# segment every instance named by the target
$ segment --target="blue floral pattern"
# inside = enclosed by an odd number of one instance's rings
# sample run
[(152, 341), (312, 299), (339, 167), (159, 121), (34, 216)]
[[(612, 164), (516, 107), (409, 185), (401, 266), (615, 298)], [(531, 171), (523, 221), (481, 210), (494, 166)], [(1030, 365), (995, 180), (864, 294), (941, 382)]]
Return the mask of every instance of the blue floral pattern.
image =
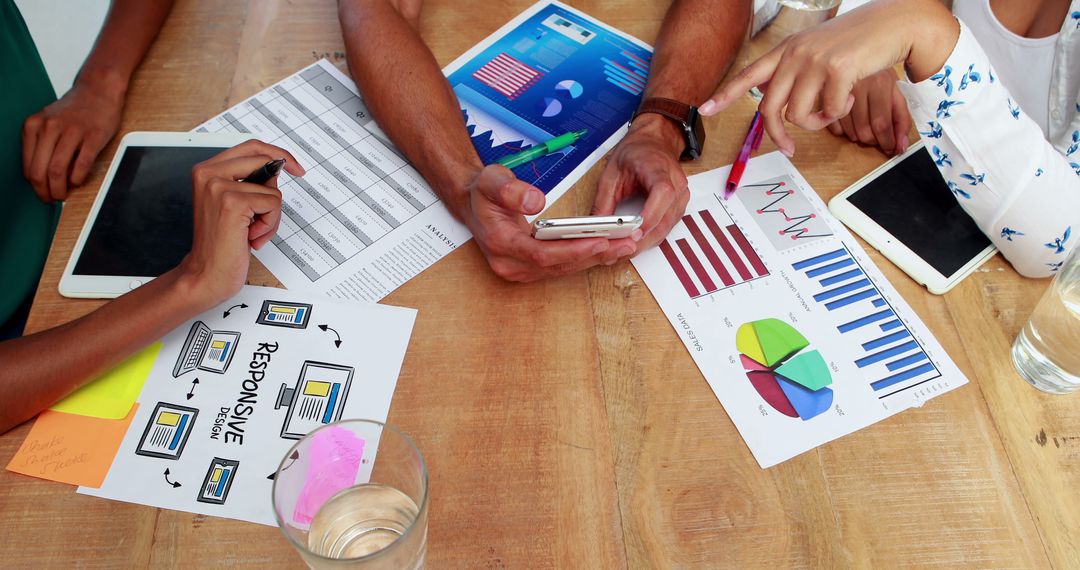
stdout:
[(1009, 241), (1013, 241), (1014, 236), (1018, 237), (1026, 235), (1021, 231), (1012, 229), (1008, 227), (1003, 227), (1000, 234), (1000, 237), (1008, 240)]

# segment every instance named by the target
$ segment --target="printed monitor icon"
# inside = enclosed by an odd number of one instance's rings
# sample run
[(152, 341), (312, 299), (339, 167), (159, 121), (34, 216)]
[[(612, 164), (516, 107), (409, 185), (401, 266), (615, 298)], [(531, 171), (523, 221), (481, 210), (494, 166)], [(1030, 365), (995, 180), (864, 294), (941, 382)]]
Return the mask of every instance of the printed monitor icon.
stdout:
[(339, 420), (350, 388), (354, 369), (346, 366), (305, 360), (296, 386), (291, 388), (282, 383), (274, 409), (286, 408), (287, 412), (280, 437), (287, 439), (299, 439), (315, 428)]
[(221, 374), (226, 371), (236, 350), (236, 346), (240, 337), (240, 332), (222, 331), (213, 331), (201, 321), (194, 321), (175, 364), (173, 371), (173, 376), (178, 377), (196, 369)]

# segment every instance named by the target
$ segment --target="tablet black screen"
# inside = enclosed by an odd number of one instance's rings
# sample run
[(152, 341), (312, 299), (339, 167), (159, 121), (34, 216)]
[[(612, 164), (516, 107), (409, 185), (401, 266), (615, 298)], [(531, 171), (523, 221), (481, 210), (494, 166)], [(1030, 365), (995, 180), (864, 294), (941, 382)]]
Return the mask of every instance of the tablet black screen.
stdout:
[(848, 197), (848, 201), (864, 213), (943, 275), (948, 278), (992, 244), (961, 207), (945, 183), (928, 151), (924, 146)]
[(191, 172), (194, 165), (221, 152), (223, 148), (185, 147), (133, 147), (127, 148), (73, 272), (78, 275), (127, 276), (156, 277), (176, 266), (191, 248), (193, 229)]

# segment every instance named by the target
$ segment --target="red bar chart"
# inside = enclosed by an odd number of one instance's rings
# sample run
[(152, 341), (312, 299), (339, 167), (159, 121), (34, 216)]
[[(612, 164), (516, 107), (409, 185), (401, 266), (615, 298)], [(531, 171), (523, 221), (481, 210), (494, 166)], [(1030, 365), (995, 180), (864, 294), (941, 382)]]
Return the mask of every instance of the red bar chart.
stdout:
[(768, 269), (748, 239), (726, 212), (713, 213), (709, 210), (701, 210), (693, 214), (687, 214), (660, 247), (667, 263), (689, 297), (694, 299), (769, 275)]

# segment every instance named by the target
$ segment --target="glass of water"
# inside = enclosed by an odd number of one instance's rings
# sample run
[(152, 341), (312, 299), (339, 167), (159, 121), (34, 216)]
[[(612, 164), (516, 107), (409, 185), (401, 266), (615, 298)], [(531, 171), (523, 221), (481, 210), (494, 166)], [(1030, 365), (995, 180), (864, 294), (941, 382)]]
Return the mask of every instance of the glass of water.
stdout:
[(370, 420), (347, 420), (320, 427), (299, 440), (287, 453), (275, 474), (272, 496), (274, 512), (279, 526), (310, 568), (413, 569), (423, 567), (426, 550), (428, 475), (422, 455), (410, 439), (394, 427)]
[[(755, 11), (749, 32), (750, 36), (744, 43), (737, 60), (741, 67), (746, 67), (773, 49), (788, 37), (818, 25), (836, 16), (842, 0), (758, 0), (755, 4)], [(750, 95), (759, 102), (763, 94), (755, 87), (750, 90)]]
[(1049, 393), (1062, 394), (1072, 392), (1080, 388), (1080, 254), (1080, 248), (1075, 248), (1069, 258), (1064, 262), (1014, 343), (1012, 353), (1014, 363), (1021, 376), (1038, 389)]

